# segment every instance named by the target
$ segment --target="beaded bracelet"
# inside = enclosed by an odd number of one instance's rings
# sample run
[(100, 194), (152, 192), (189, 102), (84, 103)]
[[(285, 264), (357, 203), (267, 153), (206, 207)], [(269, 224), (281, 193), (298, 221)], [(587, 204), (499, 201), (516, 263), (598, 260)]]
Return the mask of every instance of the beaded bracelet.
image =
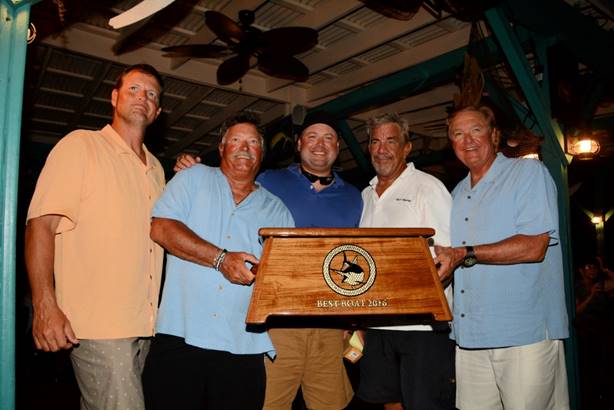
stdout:
[(214, 259), (212, 264), (215, 269), (219, 271), (222, 264), (228, 251), (226, 249), (222, 249)]

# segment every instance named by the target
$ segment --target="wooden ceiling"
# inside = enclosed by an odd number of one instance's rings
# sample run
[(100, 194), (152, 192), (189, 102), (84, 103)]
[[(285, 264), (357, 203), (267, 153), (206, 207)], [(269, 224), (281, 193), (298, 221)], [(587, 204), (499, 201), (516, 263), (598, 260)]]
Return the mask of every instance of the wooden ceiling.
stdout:
[[(70, 130), (77, 128), (98, 128), (111, 120), (112, 110), (109, 100), (115, 79), (126, 65), (143, 62), (152, 63), (163, 75), (166, 82), (162, 116), (149, 143), (158, 156), (169, 161), (180, 152), (203, 154), (213, 150), (217, 143), (217, 130), (224, 119), (240, 111), (249, 111), (260, 115), (265, 125), (270, 125), (290, 114), (295, 106), (315, 107), (382, 80), (393, 74), (466, 46), (469, 40), (470, 24), (445, 13), (438, 14), (422, 6), (410, 21), (394, 20), (372, 11), (361, 2), (352, 0), (179, 0), (141, 24), (117, 32), (108, 25), (108, 19), (137, 4), (139, 0), (101, 1), (85, 10), (65, 0), (64, 25), (60, 24), (55, 14), (58, 2), (46, 0), (32, 7), (32, 22), (40, 27), (40, 37), (29, 46), (23, 132), (28, 141), (51, 146)], [(167, 46), (195, 43), (214, 43), (218, 41), (204, 23), (204, 11), (217, 10), (236, 20), (238, 11), (244, 9), (255, 10), (256, 19), (254, 25), (261, 30), (287, 26), (307, 26), (319, 31), (319, 44), (312, 50), (297, 57), (310, 69), (309, 81), (298, 83), (273, 78), (253, 69), (238, 83), (225, 87), (216, 84), (215, 71), (222, 60), (166, 58), (160, 49)], [(352, 113), (346, 120), (362, 151), (366, 149), (365, 119), (376, 113), (396, 111), (409, 120), (413, 134), (413, 158), (429, 153), (446, 151), (449, 147), (445, 132), (445, 118), (454, 94), (460, 92), (452, 77), (447, 82), (400, 97), (398, 101)], [(599, 1), (567, 1), (581, 14), (591, 16), (608, 32), (614, 27), (613, 18)], [(337, 166), (345, 171), (357, 168), (356, 160), (344, 142)], [(613, 106), (603, 103), (598, 108), (598, 116), (609, 116), (614, 110)]]

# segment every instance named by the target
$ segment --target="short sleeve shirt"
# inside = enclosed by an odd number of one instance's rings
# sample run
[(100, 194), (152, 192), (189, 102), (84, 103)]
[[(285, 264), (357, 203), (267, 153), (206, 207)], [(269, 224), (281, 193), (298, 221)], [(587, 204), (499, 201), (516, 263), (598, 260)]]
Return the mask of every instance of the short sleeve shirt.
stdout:
[(263, 173), (258, 177), (258, 181), (266, 188), (281, 199), (291, 212), (297, 227), (346, 228), (358, 227), (362, 207), (362, 201), (360, 193), (354, 186), (341, 179), (338, 174), (334, 172), (334, 182), (329, 186), (319, 191), (315, 189), (310, 181), (301, 173), (298, 165), (294, 164), (287, 168), (279, 170), (270, 170)]
[[(166, 277), (156, 332), (185, 338), (187, 344), (202, 348), (240, 354), (273, 353), (274, 349), (266, 331), (248, 331), (245, 321), (253, 287), (233, 284), (218, 271), (168, 254), (167, 260)], [(230, 187), (225, 176), (220, 169), (201, 165), (196, 165), (175, 175), (154, 208), (153, 216), (180, 221), (202, 238), (218, 247), (233, 251), (249, 252), (259, 258), (262, 251), (262, 241), (257, 231), (263, 227), (294, 227), (292, 215), (279, 199), (261, 186), (251, 193), (239, 204), (235, 205)]]
[(499, 153), (485, 176), (472, 188), (469, 175), (457, 185), (453, 192), (453, 204), (451, 224), (452, 246), (478, 245), (497, 242), (518, 234), (529, 235), (549, 234), (550, 240), (543, 262), (502, 265), (477, 264), (470, 268), (459, 268), (455, 270), (453, 336), (459, 346), (466, 348), (492, 348), (531, 344), (547, 339), (559, 339), (568, 337), (568, 326), (564, 292), (562, 257), (560, 246), (556, 187), (550, 175), (541, 162), (530, 159), (509, 159)]
[(55, 239), (55, 288), (58, 304), (67, 316), (78, 338), (91, 339), (110, 339), (153, 335), (155, 323), (163, 258), (163, 250), (149, 238), (151, 210), (164, 187), (164, 172), (159, 162), (144, 146), (147, 164), (143, 163), (111, 126), (98, 131), (77, 130), (64, 137), (52, 150), (40, 175), (28, 212), (27, 220), (46, 215), (54, 214), (62, 216)]
[[(443, 183), (436, 178), (415, 168), (413, 163), (408, 163), (407, 167), (399, 177), (379, 196), (375, 190), (378, 181), (377, 177), (373, 178), (368, 186), (362, 192), (364, 207), (360, 223), (360, 227), (400, 228), (423, 227), (435, 229), (434, 243), (443, 246), (449, 246), (450, 240), (450, 223), (451, 197)], [(409, 326), (398, 326), (382, 327), (382, 329), (419, 331), (432, 330), (431, 325), (411, 325)], [(452, 298), (452, 291), (450, 286), (444, 290), (450, 305)]]

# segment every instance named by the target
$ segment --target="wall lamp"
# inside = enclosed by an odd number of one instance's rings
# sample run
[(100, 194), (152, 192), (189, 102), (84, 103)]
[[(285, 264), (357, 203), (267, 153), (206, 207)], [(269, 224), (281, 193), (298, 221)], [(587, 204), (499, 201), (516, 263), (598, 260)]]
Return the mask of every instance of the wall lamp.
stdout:
[(596, 158), (596, 157), (600, 150), (600, 145), (593, 133), (583, 133), (577, 136), (568, 136), (566, 139), (566, 152), (571, 155), (580, 160), (588, 160)]

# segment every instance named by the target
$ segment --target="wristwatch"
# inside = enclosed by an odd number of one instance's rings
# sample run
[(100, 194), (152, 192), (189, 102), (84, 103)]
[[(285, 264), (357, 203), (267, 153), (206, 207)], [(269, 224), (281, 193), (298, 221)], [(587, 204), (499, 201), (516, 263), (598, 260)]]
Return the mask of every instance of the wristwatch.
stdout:
[(466, 254), (462, 262), (462, 265), (467, 268), (472, 266), (476, 264), (477, 262), (477, 258), (474, 251), (473, 246), (465, 246), (466, 252)]

